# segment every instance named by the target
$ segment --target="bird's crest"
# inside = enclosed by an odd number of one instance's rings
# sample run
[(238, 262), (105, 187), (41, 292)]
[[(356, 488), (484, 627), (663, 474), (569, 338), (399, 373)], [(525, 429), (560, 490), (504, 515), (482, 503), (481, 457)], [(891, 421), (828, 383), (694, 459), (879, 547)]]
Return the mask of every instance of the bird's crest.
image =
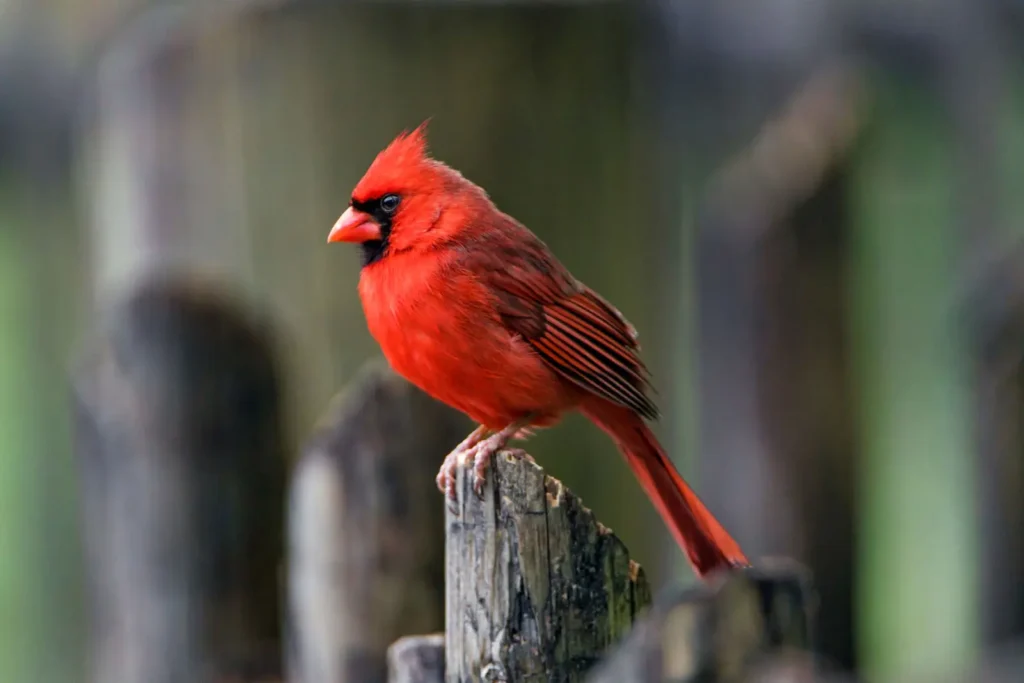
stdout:
[(353, 198), (360, 200), (372, 200), (386, 193), (400, 191), (409, 186), (421, 186), (429, 180), (433, 170), (427, 147), (426, 130), (429, 122), (429, 118), (411, 131), (403, 131), (385, 148), (379, 153), (352, 192)]

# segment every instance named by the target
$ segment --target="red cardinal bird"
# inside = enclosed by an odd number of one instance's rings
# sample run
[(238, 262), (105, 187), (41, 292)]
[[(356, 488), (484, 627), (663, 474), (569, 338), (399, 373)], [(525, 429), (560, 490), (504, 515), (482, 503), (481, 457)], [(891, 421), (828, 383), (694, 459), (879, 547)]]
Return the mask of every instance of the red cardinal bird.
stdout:
[(437, 477), (438, 487), (454, 500), (456, 469), (461, 461), (472, 461), (479, 494), (490, 457), (511, 439), (528, 433), (530, 428), (551, 426), (570, 410), (578, 409), (612, 438), (700, 576), (720, 568), (749, 564), (740, 548), (684, 481), (643, 419), (656, 419), (658, 410), (647, 394), (650, 379), (638, 352), (635, 330), (614, 307), (573, 277), (537, 236), (493, 204), (484, 190), (448, 166), (427, 156), (424, 124), (410, 133), (403, 133), (378, 155), (352, 192), (350, 204), (329, 233), (328, 242), (359, 243), (364, 260), (358, 289), (370, 330), (394, 370), (432, 396), (470, 416), (479, 426), (445, 458)]

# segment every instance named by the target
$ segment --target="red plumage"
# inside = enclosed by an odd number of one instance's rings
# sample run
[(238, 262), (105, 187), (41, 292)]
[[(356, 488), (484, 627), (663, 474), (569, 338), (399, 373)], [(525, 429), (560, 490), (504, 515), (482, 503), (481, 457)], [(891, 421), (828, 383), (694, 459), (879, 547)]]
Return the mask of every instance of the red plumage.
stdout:
[(358, 288), (370, 330), (394, 370), (435, 398), (467, 414), (481, 426), (448, 456), (438, 475), (438, 486), (454, 496), (454, 468), (465, 458), (473, 459), (479, 486), (490, 455), (527, 428), (550, 426), (576, 408), (612, 437), (700, 577), (715, 569), (748, 564), (741, 549), (682, 479), (643, 419), (656, 419), (658, 411), (648, 395), (649, 375), (639, 355), (635, 330), (614, 307), (574, 278), (531, 231), (495, 207), (484, 191), (451, 168), (427, 156), (423, 126), (397, 138), (377, 156), (352, 193), (352, 203), (333, 228), (328, 240), (360, 243), (365, 257)]

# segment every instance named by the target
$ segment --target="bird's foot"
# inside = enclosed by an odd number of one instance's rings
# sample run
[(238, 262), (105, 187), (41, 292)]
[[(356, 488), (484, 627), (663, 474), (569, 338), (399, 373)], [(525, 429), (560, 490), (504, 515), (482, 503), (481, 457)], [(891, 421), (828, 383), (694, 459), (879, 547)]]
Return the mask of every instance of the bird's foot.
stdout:
[[(494, 454), (505, 447), (510, 440), (523, 430), (524, 422), (518, 422), (509, 425), (500, 431), (481, 441), (475, 446), (464, 453), (466, 458), (472, 457), (472, 466), (474, 477), (473, 490), (479, 498), (483, 499), (483, 488), (486, 481), (486, 470)], [(522, 449), (512, 449), (517, 452)]]
[(512, 440), (525, 440), (533, 436), (535, 432), (534, 428), (525, 427), (520, 429), (512, 436)]
[(509, 456), (519, 460), (524, 460), (535, 465), (538, 463), (524, 450), (520, 448), (509, 448), (501, 446), (488, 453), (486, 453), (478, 446), (473, 455), (474, 490), (479, 498), (483, 498), (483, 487), (486, 482), (486, 470), (487, 466), (495, 454), (499, 452), (505, 453)]
[(437, 475), (435, 480), (439, 489), (445, 496), (450, 511), (457, 513), (455, 505), (457, 498), (456, 485), (457, 469), (463, 453), (457, 450), (453, 450), (445, 458)]
[(457, 470), (463, 458), (469, 450), (477, 445), (487, 434), (489, 430), (481, 425), (472, 432), (446, 456), (439, 470), (435, 480), (440, 491), (445, 495), (449, 502), (449, 509), (455, 512), (454, 504), (457, 500), (456, 482)]
[[(488, 436), (489, 429), (479, 426), (446, 456), (439, 470), (435, 480), (440, 491), (445, 494), (449, 509), (454, 514), (458, 514), (457, 503), (457, 470), (461, 465), (471, 466), (474, 478), (473, 489), (479, 498), (483, 498), (483, 487), (486, 482), (486, 469), (494, 453), (503, 449), (512, 438), (523, 438), (531, 433), (526, 427), (529, 423), (529, 419), (523, 419), (507, 426), (501, 430)], [(515, 457), (533, 459), (520, 449), (507, 449)]]
[(501, 448), (501, 446), (493, 446), (485, 443), (481, 443), (465, 455), (472, 458), (472, 470), (474, 478), (473, 488), (478, 498), (483, 499), (483, 488), (486, 482), (486, 470), (495, 452)]

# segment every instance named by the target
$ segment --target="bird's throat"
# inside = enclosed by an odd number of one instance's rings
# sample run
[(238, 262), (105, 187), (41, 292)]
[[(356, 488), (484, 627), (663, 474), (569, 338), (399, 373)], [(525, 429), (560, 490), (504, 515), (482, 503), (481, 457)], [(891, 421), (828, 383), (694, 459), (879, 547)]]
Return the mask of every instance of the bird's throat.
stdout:
[(363, 267), (367, 266), (378, 261), (382, 258), (387, 247), (386, 234), (384, 239), (364, 242), (360, 244), (362, 255)]

